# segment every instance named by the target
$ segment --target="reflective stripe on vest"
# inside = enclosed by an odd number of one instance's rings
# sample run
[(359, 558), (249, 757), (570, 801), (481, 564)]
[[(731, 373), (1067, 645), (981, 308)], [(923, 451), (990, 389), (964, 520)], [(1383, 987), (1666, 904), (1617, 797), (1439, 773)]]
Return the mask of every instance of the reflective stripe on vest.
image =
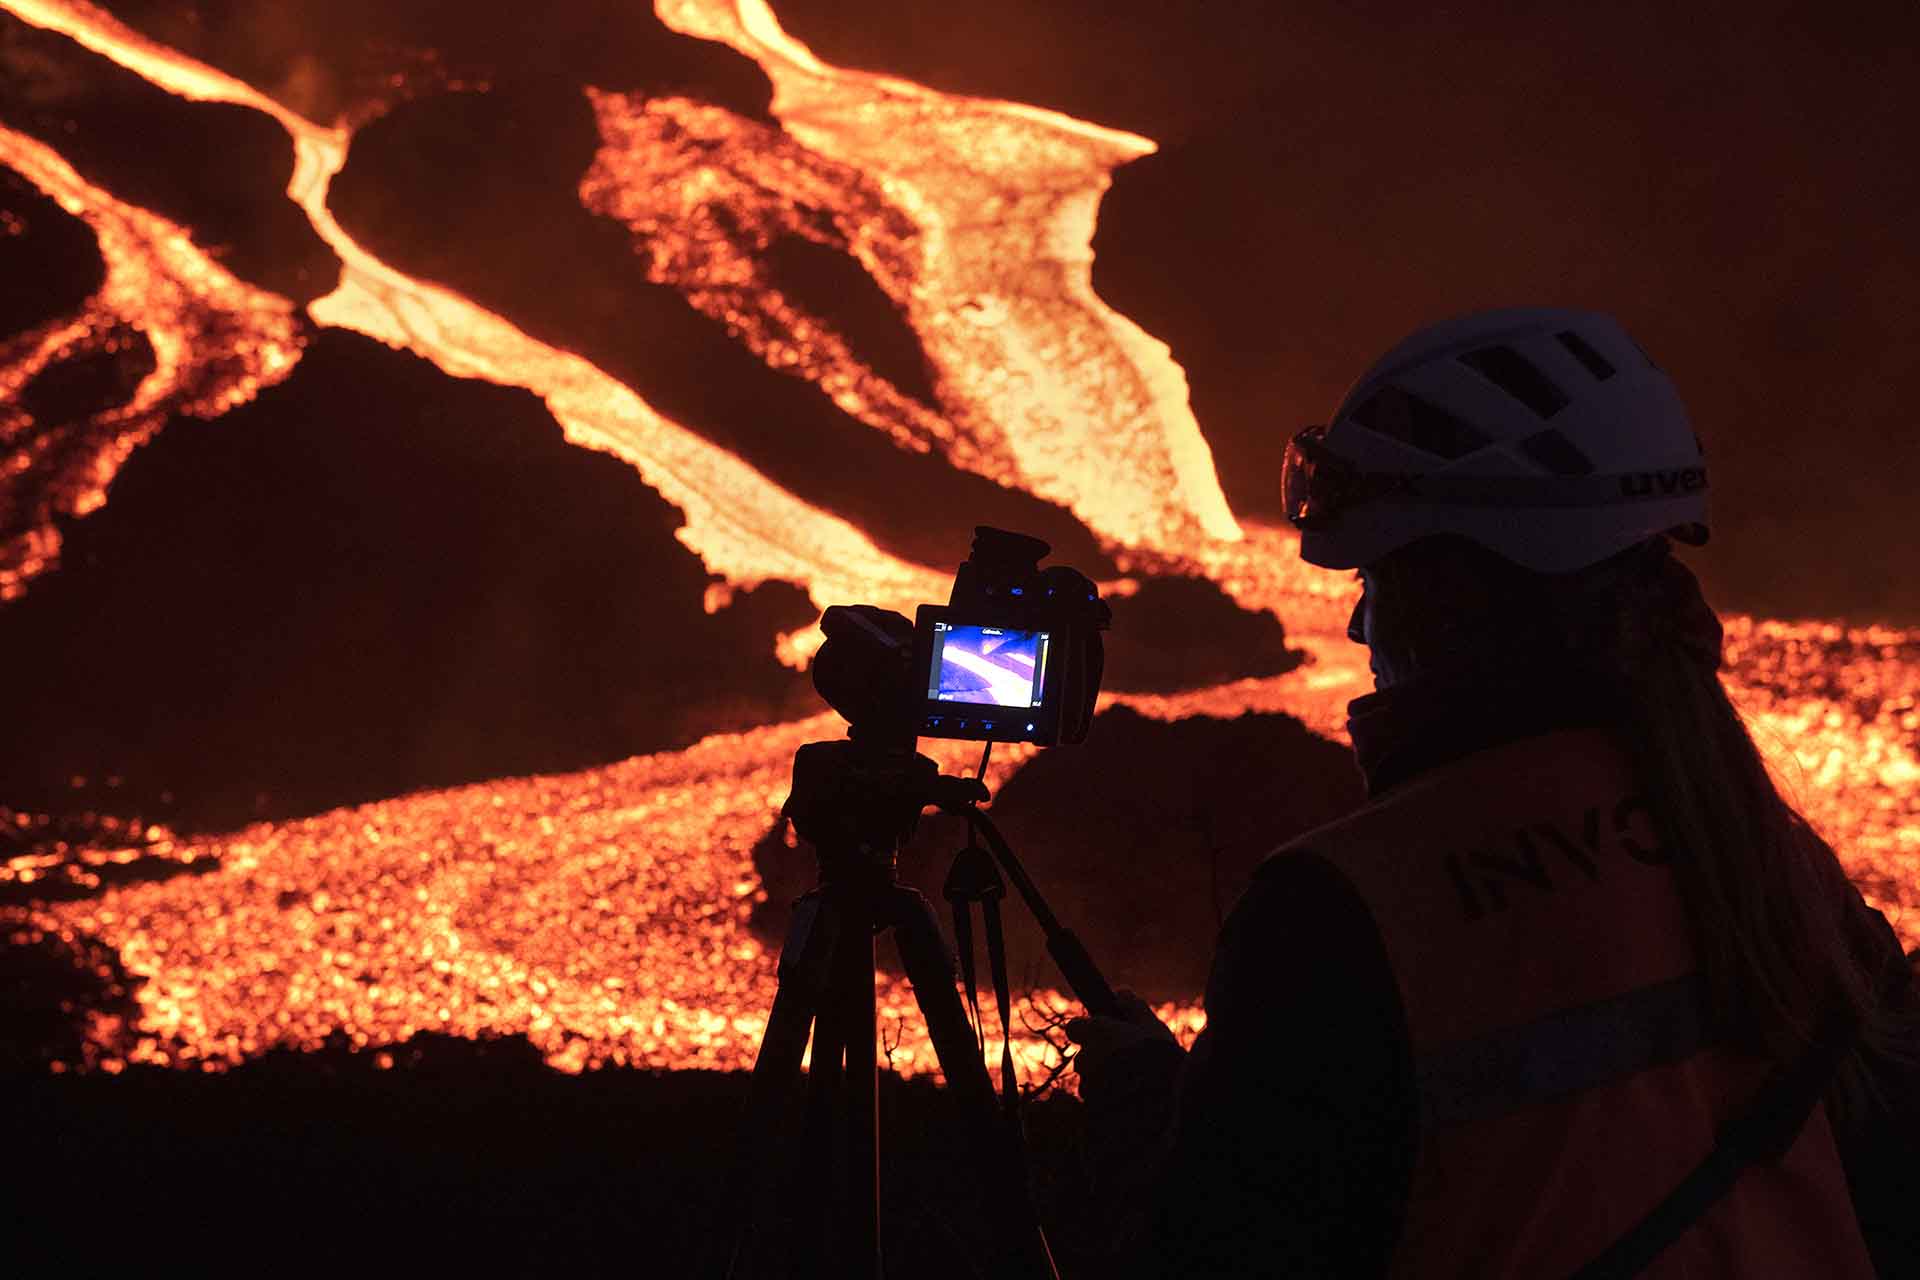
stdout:
[(1429, 1049), (1415, 1062), (1421, 1124), (1429, 1132), (1468, 1122), (1489, 1120), (1535, 1103), (1546, 1102), (1625, 1079), (1647, 1069), (1682, 1062), (1708, 1047), (1704, 984), (1692, 974), (1583, 1007), (1551, 1013), (1531, 1023), (1503, 1030), (1466, 1043)]
[[(1625, 758), (1601, 730), (1559, 732), (1481, 752), (1407, 782), (1340, 822), (1302, 837), (1289, 848), (1325, 858), (1353, 884), (1379, 927), (1405, 1009), (1420, 1097), (1420, 1147), (1393, 1273), (1406, 1277), (1550, 1277), (1574, 1273), (1666, 1195), (1714, 1145), (1717, 1127), (1759, 1088), (1767, 1065), (1707, 1045), (1689, 929), (1669, 864)], [(1657, 1260), (1647, 1276), (1872, 1276), (1824, 1114), (1818, 1110), (1784, 1161), (1749, 1170), (1720, 1204)]]

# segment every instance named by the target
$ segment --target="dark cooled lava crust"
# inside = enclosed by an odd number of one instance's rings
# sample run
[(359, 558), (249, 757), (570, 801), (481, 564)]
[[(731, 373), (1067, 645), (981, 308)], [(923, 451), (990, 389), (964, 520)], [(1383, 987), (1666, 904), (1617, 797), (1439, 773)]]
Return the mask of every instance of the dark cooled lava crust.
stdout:
[[(0, 13), (0, 123), (49, 144), (83, 176), (128, 204), (150, 211), (190, 230), (194, 242), (238, 278), (304, 304), (332, 290), (338, 279), (338, 261), (285, 193), (294, 165), (293, 147), (283, 127), (262, 112), (231, 104), (188, 102), (60, 36)], [(68, 268), (52, 259), (29, 264), (28, 293), (57, 298)]]
[(353, 334), (319, 331), (290, 379), (216, 421), (176, 420), (126, 464), (104, 509), (64, 524), (64, 564), (0, 613), (9, 662), (0, 670), (0, 695), (15, 729), (0, 742), (0, 802), (27, 809), (92, 806), (206, 830), (487, 777), (569, 769), (687, 744), (706, 734), (810, 713), (816, 705), (803, 677), (773, 659), (771, 637), (814, 616), (802, 592), (772, 583), (709, 615), (700, 603), (710, 576), (673, 535), (683, 518), (614, 457), (569, 446), (539, 400), (523, 391), (451, 379), (424, 362)]

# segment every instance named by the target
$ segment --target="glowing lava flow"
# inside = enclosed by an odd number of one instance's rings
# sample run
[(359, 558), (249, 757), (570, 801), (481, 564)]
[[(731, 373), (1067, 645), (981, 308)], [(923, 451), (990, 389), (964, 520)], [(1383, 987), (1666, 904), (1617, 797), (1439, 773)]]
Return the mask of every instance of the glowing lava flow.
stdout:
[[(712, 929), (681, 929), (671, 922), (739, 923), (707, 906), (688, 910), (730, 839), (726, 797), (748, 794), (756, 837), (783, 778), (792, 732), (768, 731), (720, 753), (732, 763), (712, 785), (663, 793), (595, 792), (597, 784), (528, 782), (374, 806), (395, 816), (391, 833), (360, 816), (260, 829), (229, 841), (135, 855), (225, 859), (216, 876), (152, 887), (158, 898), (111, 891), (94, 903), (31, 914), (32, 927), (69, 935), (77, 927), (113, 940), (140, 986), (143, 1015), (126, 1053), (145, 1060), (227, 1062), (274, 1043), (308, 1044), (323, 1029), (348, 1029), (358, 1042), (393, 1041), (421, 1028), (527, 1031), (562, 1066), (619, 1056), (666, 1065), (724, 1061), (735, 1064), (766, 994), (766, 965), (755, 980), (708, 980), (701, 959), (751, 963), (758, 951), (748, 939), (714, 950)], [(579, 358), (535, 342), (503, 319), (392, 269), (355, 245), (326, 210), (327, 186), (346, 160), (347, 132), (314, 125), (231, 78), (150, 42), (88, 4), (9, 0), (2, 6), (28, 22), (58, 30), (183, 98), (239, 103), (272, 114), (291, 134), (297, 159), (289, 193), (344, 264), (340, 288), (310, 308), (315, 321), (353, 329), (428, 358), (453, 376), (476, 376), (535, 390), (576, 442), (618, 453), (688, 516), (680, 538), (735, 587), (776, 576), (805, 584), (818, 601), (857, 598), (900, 607), (943, 591), (943, 578), (881, 554), (853, 527), (780, 491), (730, 455), (654, 413), (628, 389)], [(563, 859), (577, 850), (559, 837), (556, 814), (603, 811), (595, 795), (619, 798), (613, 830), (636, 839), (672, 872), (664, 886), (642, 877), (618, 933), (643, 943), (614, 973), (601, 974), (590, 1002), (573, 980), (590, 946), (546, 976), (524, 960), (498, 957), (465, 994), (449, 979), (470, 969), (455, 953), (500, 955), (464, 941), (463, 922), (496, 941), (525, 923), (496, 893), (480, 913), (459, 909), (476, 878), (527, 895), (524, 833), (489, 820), (507, 794), (539, 797), (518, 811)], [(569, 896), (583, 884), (557, 876), (570, 904), (542, 937), (578, 926), (583, 910), (616, 911), (611, 893)], [(673, 847), (648, 818), (659, 808), (684, 814), (692, 846)], [(365, 906), (321, 929), (293, 912), (301, 900), (316, 912), (335, 902)], [(399, 862), (366, 877), (368, 847), (391, 848)], [(613, 996), (626, 982), (646, 989), (637, 1012)], [(896, 1050), (897, 1065), (911, 1071), (917, 1051), (910, 1032)], [(605, 865), (614, 847), (602, 839), (582, 865)], [(733, 1039), (717, 1030), (715, 1005), (729, 1005)], [(1141, 481), (1168, 477), (1164, 459), (1137, 471)], [(25, 881), (41, 867), (9, 865), (9, 877)], [(419, 874), (452, 867), (451, 879)], [(896, 983), (890, 1009), (905, 1007)]]
[[(0, 344), (0, 441), (6, 453), (0, 472), (0, 601), (20, 595), (30, 577), (52, 565), (60, 547), (54, 514), (82, 515), (100, 506), (120, 464), (173, 414), (215, 418), (289, 375), (302, 346), (291, 301), (243, 284), (194, 246), (188, 231), (156, 215), (126, 205), (83, 180), (59, 155), (37, 140), (0, 126), (0, 163), (13, 169), (94, 230), (105, 269), (103, 284), (74, 316), (58, 319)], [(117, 354), (136, 335), (145, 335), (154, 364), (123, 403), (79, 421), (37, 421), (21, 404), (21, 393), (49, 367), (93, 353)]]
[(1920, 944), (1920, 631), (1773, 622), (1737, 617), (1727, 620), (1728, 684), (1785, 793), (1833, 843), (1849, 873), (1871, 903), (1886, 910), (1910, 951)]
[(840, 334), (832, 318), (809, 310), (780, 292), (767, 265), (766, 251), (778, 238), (792, 237), (852, 253), (891, 295), (906, 287), (914, 270), (908, 251), (918, 232), (859, 172), (816, 155), (780, 131), (713, 106), (679, 98), (653, 98), (588, 90), (604, 142), (579, 190), (585, 206), (627, 224), (652, 280), (678, 288), (698, 311), (719, 322), (771, 367), (802, 373), (820, 386), (843, 411), (888, 434), (901, 447), (923, 452), (936, 448), (957, 465), (993, 475), (992, 459), (981, 443), (956, 430), (952, 422), (875, 374)]
[(325, 203), (330, 182), (346, 162), (350, 137), (344, 129), (318, 126), (223, 73), (154, 43), (83, 0), (0, 0), (1, 8), (34, 25), (60, 32), (169, 91), (192, 100), (236, 103), (264, 111), (289, 131), (297, 158), (288, 193), (343, 264), (340, 286), (308, 309), (317, 323), (353, 330), (428, 359), (452, 376), (479, 378), (532, 391), (543, 399), (571, 442), (615, 454), (635, 467), (647, 484), (683, 511), (687, 522), (675, 535), (732, 587), (744, 589), (774, 578), (802, 585), (821, 607), (835, 600), (864, 599), (899, 609), (944, 590), (943, 576), (885, 554), (849, 523), (796, 498), (726, 451), (654, 411), (629, 388), (582, 358), (535, 341), (508, 321), (450, 291), (409, 277), (364, 250), (342, 230)]
[[(1030, 107), (942, 96), (904, 82), (826, 68), (781, 34), (764, 6), (712, 4), (661, 6), (663, 20), (735, 42), (769, 68), (795, 135), (824, 156), (785, 167), (820, 178), (836, 156), (913, 217), (919, 235), (876, 248), (885, 219), (863, 226), (853, 243), (906, 308), (973, 438), (971, 449), (954, 437), (950, 455), (1001, 480), (1065, 502), (1125, 552), (1127, 568), (1205, 572), (1247, 607), (1284, 609), (1290, 600), (1322, 598), (1330, 586), (1289, 560), (1287, 536), (1260, 529), (1243, 542), (1220, 494), (1210, 455), (1186, 405), (1184, 377), (1159, 345), (1094, 297), (1086, 268), (1094, 209), (1110, 169), (1151, 144)], [(940, 575), (885, 554), (851, 524), (795, 498), (737, 458), (656, 412), (628, 388), (580, 357), (551, 348), (456, 294), (398, 272), (354, 243), (326, 208), (327, 188), (348, 157), (349, 133), (313, 124), (232, 77), (152, 42), (83, 0), (0, 0), (0, 9), (68, 36), (177, 96), (239, 104), (271, 114), (290, 134), (297, 158), (288, 191), (344, 265), (338, 289), (309, 308), (316, 322), (351, 329), (427, 358), (450, 374), (524, 387), (541, 396), (572, 442), (620, 455), (687, 518), (677, 536), (734, 589), (778, 578), (804, 586), (818, 605), (855, 598), (903, 610), (945, 590)], [(842, 399), (881, 384), (869, 374), (847, 373)], [(929, 414), (895, 432), (942, 437)], [(783, 658), (803, 660), (807, 639), (782, 637)], [(879, 396), (862, 409), (869, 418), (887, 408)], [(998, 210), (994, 228), (980, 224), (979, 210)], [(898, 137), (915, 129), (921, 145), (903, 148)], [(1018, 208), (1007, 203), (1029, 188), (1038, 193)]]
[[(1233, 523), (1167, 350), (1100, 304), (1087, 279), (1093, 211), (1111, 168), (1152, 144), (1030, 108), (943, 96), (904, 82), (827, 68), (782, 33), (760, 0), (661, 0), (661, 15), (679, 30), (732, 43), (769, 71), (784, 135), (684, 101), (594, 96), (605, 144), (582, 198), (640, 228), (701, 216), (706, 193), (762, 202), (742, 211), (749, 238), (791, 232), (795, 202), (831, 207), (838, 235), (904, 309), (936, 367), (940, 413), (912, 404), (859, 363), (826, 322), (765, 294), (754, 263), (731, 245), (668, 245), (654, 270), (730, 321), (764, 359), (797, 362), (846, 408), (897, 439), (1068, 505), (1136, 565), (1202, 571), (1247, 605), (1275, 608), (1314, 661), (1284, 676), (1126, 703), (1163, 718), (1282, 710), (1339, 739), (1345, 701), (1367, 687), (1358, 654), (1339, 634), (1352, 584), (1299, 566), (1289, 531)], [(517, 779), (406, 797), (160, 850), (91, 850), (94, 859), (167, 856), (218, 870), (0, 914), (16, 931), (100, 939), (136, 979), (137, 1022), (99, 1030), (96, 1061), (221, 1066), (278, 1045), (315, 1046), (336, 1031), (372, 1048), (424, 1031), (527, 1035), (554, 1065), (745, 1066), (772, 993), (773, 959), (744, 924), (759, 887), (751, 856), (786, 788), (789, 755), (800, 742), (840, 731), (824, 717), (566, 776)], [(526, 387), (541, 395), (573, 441), (620, 455), (688, 516), (682, 540), (734, 586), (777, 577), (805, 584), (817, 601), (864, 599), (896, 607), (944, 593), (944, 578), (881, 554), (860, 531), (776, 488), (737, 459), (658, 415), (615, 379), (454, 294), (395, 272), (347, 238), (325, 206), (328, 183), (346, 161), (348, 134), (309, 123), (230, 77), (159, 47), (85, 4), (0, 0), (0, 8), (62, 32), (182, 97), (242, 103), (275, 116), (294, 139), (293, 198), (343, 262), (342, 285), (310, 314), (422, 355), (449, 373)], [(1775, 754), (1776, 768), (1912, 945), (1920, 936), (1920, 777), (1915, 753), (1920, 636), (1734, 620), (1729, 624), (1730, 681)], [(885, 982), (881, 1020), (897, 1031), (896, 1067), (924, 1071), (927, 1051), (903, 983)], [(711, 140), (720, 159), (701, 167), (682, 144)], [(116, 205), (80, 185), (80, 216)], [(47, 866), (17, 858), (3, 873), (24, 882)], [(647, 192), (634, 164), (658, 165), (659, 191)], [(1027, 1038), (1021, 1056), (1035, 1067), (1051, 1050)], [(1002, 781), (1025, 757), (1008, 752), (990, 781)], [(1172, 1010), (1190, 1033), (1198, 1013)]]
[[(907, 316), (936, 372), (944, 408), (974, 447), (955, 461), (1068, 507), (1096, 532), (1124, 547), (1189, 555), (1199, 543), (1240, 537), (1188, 401), (1185, 378), (1165, 346), (1104, 305), (1091, 289), (1091, 242), (1097, 208), (1114, 169), (1155, 149), (1149, 140), (1024, 105), (941, 94), (904, 80), (828, 67), (783, 31), (764, 0), (657, 0), (656, 13), (672, 29), (728, 44), (759, 63), (774, 85), (773, 113), (791, 137), (822, 161), (852, 169), (906, 217), (916, 234), (900, 237), (893, 221), (872, 221), (847, 238)], [(625, 120), (603, 100), (600, 117), (610, 145), (595, 167), (603, 181), (641, 121)], [(782, 190), (783, 175), (757, 165), (771, 190)]]
[[(802, 741), (839, 732), (837, 720), (824, 718), (705, 741), (690, 749), (564, 776), (517, 779), (406, 797), (299, 821), (263, 825), (180, 851), (219, 862), (211, 874), (110, 891), (96, 899), (10, 914), (35, 931), (102, 939), (138, 979), (139, 1022), (99, 1046), (103, 1058), (222, 1066), (277, 1045), (315, 1047), (335, 1031), (366, 1047), (396, 1043), (423, 1029), (468, 1036), (526, 1034), (557, 1068), (613, 1062), (663, 1067), (745, 1067), (773, 993), (773, 957), (745, 925), (759, 886), (751, 855), (785, 793), (790, 754)], [(1733, 622), (1738, 690), (1799, 800), (1834, 841), (1875, 904), (1887, 909), (1909, 947), (1920, 942), (1920, 766), (1914, 751), (1920, 634)], [(1168, 697), (1111, 699), (1164, 718), (1280, 709), (1334, 733), (1347, 700), (1365, 687), (1358, 649), (1351, 647), (1284, 676)], [(902, 1072), (928, 1069), (928, 1048), (904, 982), (884, 980), (881, 1013)], [(1851, 697), (1799, 697), (1771, 689), (1825, 672), (1846, 683)], [(1042, 1039), (1016, 1038), (1029, 1071), (1046, 1065), (1052, 1051)], [(999, 784), (1031, 753), (1009, 752), (988, 780)], [(1200, 1024), (1197, 1008), (1168, 1008), (1189, 1034)], [(933, 744), (947, 769), (962, 767), (962, 749)], [(1061, 1004), (1055, 992), (1033, 993), (1043, 1012)], [(1125, 957), (1102, 957), (1124, 979)]]
[[(524, 1032), (563, 1069), (609, 1060), (665, 1067), (739, 1066), (750, 1054), (772, 993), (770, 963), (743, 923), (757, 886), (749, 852), (784, 790), (788, 753), (827, 725), (818, 721), (703, 743), (689, 751), (562, 778), (523, 779), (391, 801), (300, 822), (251, 829), (221, 843), (219, 873), (34, 916), (41, 928), (103, 930), (131, 970), (144, 976), (141, 1027), (124, 1049), (133, 1060), (179, 1063), (234, 1061), (274, 1044), (311, 1045), (338, 1029), (362, 1045), (394, 1042), (427, 1028), (468, 1036)], [(907, 1070), (923, 1050), (909, 1033), (897, 1056)], [(901, 1017), (911, 998), (892, 983), (888, 1016)]]
[[(424, 1029), (471, 1037), (524, 1033), (562, 1070), (609, 1062), (669, 1068), (746, 1066), (773, 996), (773, 958), (745, 924), (760, 889), (751, 854), (786, 791), (792, 751), (803, 741), (839, 733), (839, 720), (825, 716), (572, 775), (509, 780), (385, 801), (293, 822), (264, 824), (183, 852), (218, 860), (217, 871), (12, 915), (25, 927), (60, 936), (93, 935), (116, 949), (137, 986), (138, 1026), (115, 1028), (95, 1064), (126, 1061), (225, 1066), (276, 1045), (316, 1046), (336, 1031), (365, 1047), (399, 1042)], [(1235, 713), (1250, 704), (1318, 702), (1322, 722), (1349, 691), (1326, 688), (1316, 697), (1300, 675), (1140, 703), (1160, 715)], [(927, 1071), (930, 1051), (905, 982), (884, 977), (880, 1011), (899, 1071)], [(1030, 1071), (1048, 1062), (1050, 1046), (1025, 1034), (1015, 1044)], [(972, 750), (959, 744), (928, 744), (949, 771), (963, 767)], [(988, 777), (999, 786), (1033, 751), (1005, 751)], [(1189, 1035), (1199, 1027), (1198, 1009), (1167, 1008)], [(1042, 1010), (1065, 1008), (1055, 992), (1033, 993)]]

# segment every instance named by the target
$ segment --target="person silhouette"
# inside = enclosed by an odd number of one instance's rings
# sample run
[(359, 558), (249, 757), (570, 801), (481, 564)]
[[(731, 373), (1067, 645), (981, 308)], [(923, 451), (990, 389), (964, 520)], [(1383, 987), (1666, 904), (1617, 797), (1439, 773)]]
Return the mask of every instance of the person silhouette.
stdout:
[(1920, 1272), (1914, 1231), (1916, 1006), (1912, 967), (1883, 916), (1862, 901), (1829, 845), (1781, 795), (1720, 679), (1722, 626), (1673, 546), (1707, 541), (1707, 474), (1701, 446), (1672, 382), (1611, 317), (1591, 312), (1537, 308), (1480, 312), (1420, 329), (1361, 376), (1328, 423), (1298, 433), (1287, 449), (1282, 496), (1307, 563), (1357, 571), (1363, 589), (1348, 634), (1369, 649), (1376, 690), (1351, 703), (1349, 729), (1369, 798), (1353, 815), (1293, 840), (1263, 863), (1221, 930), (1205, 995), (1208, 1024), (1187, 1054), (1136, 997), (1123, 1016), (1072, 1021), (1095, 1190), (1111, 1200), (1127, 1256), (1150, 1275), (1859, 1277)]

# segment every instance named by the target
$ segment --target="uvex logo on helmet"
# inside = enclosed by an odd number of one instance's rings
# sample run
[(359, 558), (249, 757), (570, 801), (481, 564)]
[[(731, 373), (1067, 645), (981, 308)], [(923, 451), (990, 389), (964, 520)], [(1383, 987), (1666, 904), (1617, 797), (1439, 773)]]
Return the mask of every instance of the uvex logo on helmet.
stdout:
[(1632, 498), (1667, 496), (1696, 492), (1708, 486), (1704, 467), (1690, 467), (1628, 473), (1620, 477), (1621, 496)]

